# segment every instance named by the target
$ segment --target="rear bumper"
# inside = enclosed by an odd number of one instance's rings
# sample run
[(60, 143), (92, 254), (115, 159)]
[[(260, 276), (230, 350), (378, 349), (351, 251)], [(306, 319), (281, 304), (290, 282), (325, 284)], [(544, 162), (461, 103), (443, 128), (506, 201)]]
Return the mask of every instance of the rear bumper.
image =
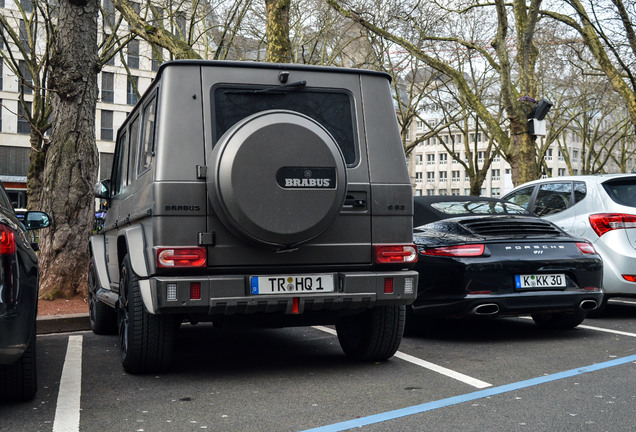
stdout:
[[(260, 295), (250, 295), (250, 275), (171, 277), (154, 277), (139, 281), (145, 305), (149, 312), (157, 314), (191, 314), (224, 315), (264, 313), (301, 314), (311, 311), (331, 311), (368, 308), (372, 306), (393, 305), (409, 305), (416, 299), (418, 272), (411, 270), (389, 272), (345, 272), (333, 273), (335, 290), (329, 293), (291, 293)], [(190, 288), (192, 283), (200, 283), (201, 299), (190, 299)], [(172, 290), (176, 284), (176, 299), (168, 300), (167, 294), (169, 285)], [(385, 279), (391, 279), (393, 284), (392, 292), (385, 292)]]
[[(419, 301), (417, 305), (413, 305), (413, 310), (417, 315), (426, 316), (463, 316), (480, 315), (503, 316), (515, 316), (536, 313), (570, 311), (580, 309), (582, 302), (592, 300), (599, 306), (603, 298), (603, 293), (599, 291), (586, 292), (580, 291), (536, 291), (529, 292), (495, 295), (468, 295), (461, 299), (456, 300), (423, 302)], [(488, 306), (496, 304), (496, 308), (483, 308), (483, 314), (478, 311), (483, 306)]]

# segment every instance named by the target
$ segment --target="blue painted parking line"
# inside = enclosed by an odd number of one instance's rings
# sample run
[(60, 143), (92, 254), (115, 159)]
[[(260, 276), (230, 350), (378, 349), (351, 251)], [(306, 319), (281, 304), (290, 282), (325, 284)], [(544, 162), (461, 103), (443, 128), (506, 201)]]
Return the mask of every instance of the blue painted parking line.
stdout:
[(636, 362), (636, 355), (629, 356), (554, 374), (540, 377), (492, 388), (422, 404), (356, 419), (333, 424), (306, 430), (303, 432), (336, 432), (378, 423), (425, 412), (440, 408), (446, 407), (505, 393), (583, 374), (601, 370), (621, 365), (632, 362)]

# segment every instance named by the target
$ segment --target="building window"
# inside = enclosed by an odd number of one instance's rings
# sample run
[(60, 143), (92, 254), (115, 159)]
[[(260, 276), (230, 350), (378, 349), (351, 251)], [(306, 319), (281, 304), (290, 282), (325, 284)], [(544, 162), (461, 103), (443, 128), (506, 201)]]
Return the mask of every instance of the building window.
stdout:
[(439, 157), (439, 161), (440, 165), (444, 165), (447, 164), (448, 158), (448, 154), (446, 153), (440, 153)]
[(479, 164), (483, 164), (485, 160), (485, 152), (483, 151), (479, 151), (478, 154), (478, 162)]
[(30, 147), (0, 146), (0, 172), (5, 175), (18, 176), (26, 176), (28, 171), (30, 152), (31, 151)]
[(32, 102), (23, 102), (26, 107), (26, 113), (22, 103), (18, 103), (17, 131), (20, 134), (30, 134), (31, 130), (30, 121), (29, 123), (29, 118), (31, 114), (31, 110)]
[(114, 156), (112, 153), (99, 153), (99, 160), (100, 180), (107, 179), (111, 179), (111, 174)]
[(158, 53), (160, 56), (161, 54), (160, 48), (153, 46), (152, 49), (151, 70), (154, 72), (158, 71), (160, 63), (160, 61), (158, 57)]
[(565, 168), (558, 168), (558, 176), (564, 176), (566, 175), (566, 171)]
[(434, 189), (427, 189), (427, 196), (433, 196), (434, 194)]
[(430, 183), (435, 181), (435, 172), (427, 172), (427, 182)]
[(422, 183), (422, 172), (416, 172), (415, 179), (416, 183)]
[(416, 130), (419, 132), (424, 130), (424, 124), (422, 120), (417, 120), (416, 123)]
[(108, 141), (113, 141), (113, 111), (107, 110), (101, 110), (101, 127), (100, 136), (101, 140)]
[(20, 5), (24, 11), (25, 12), (33, 12), (33, 4), (32, 0), (20, 0)]
[(139, 69), (139, 40), (134, 39), (130, 41), (127, 45), (127, 63), (129, 68), (134, 69)]
[(578, 161), (579, 151), (577, 150), (573, 150), (572, 152), (572, 156), (573, 162), (577, 162)]
[(134, 105), (137, 103), (138, 99), (136, 90), (137, 88), (138, 81), (138, 77), (134, 76), (130, 76), (128, 77), (127, 86), (127, 104), (130, 105)]
[(427, 165), (434, 165), (435, 163), (435, 154), (427, 154)]
[(439, 195), (442, 196), (446, 196), (447, 194), (447, 189), (439, 189)]
[(30, 50), (29, 45), (29, 34), (28, 34), (26, 25), (25, 21), (21, 19), (19, 22), (19, 37), (22, 47), (25, 51), (29, 51)]
[(546, 152), (546, 156), (545, 157), (546, 161), (552, 161), (553, 159), (553, 152), (551, 148), (548, 148)]
[(104, 27), (112, 27), (115, 22), (115, 9), (112, 0), (103, 0), (103, 23)]
[(491, 175), (491, 179), (494, 181), (499, 181), (500, 179), (500, 169), (492, 169)]
[(460, 172), (459, 170), (455, 170), (453, 171), (452, 172), (452, 182), (459, 182), (461, 177)]
[(445, 171), (440, 171), (439, 174), (439, 181), (444, 183), (447, 182), (447, 172)]
[(417, 154), (419, 155), (416, 155), (416, 165), (419, 166), (423, 165), (423, 156), (421, 154)]
[(501, 196), (500, 188), (492, 188), (491, 191), (491, 196), (497, 198)]
[(459, 196), (460, 194), (460, 189), (451, 189), (451, 195), (455, 196)]
[(20, 74), (20, 92), (24, 94), (32, 94), (32, 89), (33, 79), (30, 70), (27, 66), (26, 62), (24, 60), (20, 60), (18, 65)]
[(114, 73), (106, 72), (102, 72), (102, 83), (101, 96), (102, 102), (110, 103), (114, 103)]

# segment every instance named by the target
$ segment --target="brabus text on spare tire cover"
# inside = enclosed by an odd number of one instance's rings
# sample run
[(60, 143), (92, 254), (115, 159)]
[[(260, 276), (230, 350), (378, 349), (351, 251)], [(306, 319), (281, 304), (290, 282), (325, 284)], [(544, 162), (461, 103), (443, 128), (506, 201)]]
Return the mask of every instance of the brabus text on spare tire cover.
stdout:
[(289, 189), (298, 188), (311, 188), (336, 189), (336, 168), (297, 167), (282, 167), (277, 171), (276, 176), (277, 183), (283, 188)]
[(317, 121), (303, 114), (287, 110), (268, 110), (251, 115), (238, 122), (221, 136), (207, 157), (208, 177), (208, 196), (214, 212), (227, 228), (241, 239), (257, 244), (277, 248), (289, 248), (307, 242), (321, 234), (335, 221), (343, 205), (347, 188), (347, 173), (345, 161), (339, 146), (331, 134)]

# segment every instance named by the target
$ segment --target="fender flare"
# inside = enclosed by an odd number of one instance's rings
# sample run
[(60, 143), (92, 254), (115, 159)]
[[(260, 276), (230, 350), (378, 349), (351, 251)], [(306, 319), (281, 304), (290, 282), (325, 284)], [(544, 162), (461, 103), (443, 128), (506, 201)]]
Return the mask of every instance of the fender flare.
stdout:
[(148, 264), (146, 258), (146, 243), (143, 229), (141, 225), (136, 225), (125, 229), (121, 232), (125, 239), (129, 258), (133, 271), (139, 278), (139, 285), (144, 305), (150, 314), (156, 314), (156, 300), (151, 288), (149, 277)]
[(90, 258), (94, 263), (96, 283), (99, 289), (110, 290), (110, 282), (106, 262), (106, 258), (105, 239), (103, 235), (95, 235), (90, 237), (89, 242), (89, 250), (91, 258)]

